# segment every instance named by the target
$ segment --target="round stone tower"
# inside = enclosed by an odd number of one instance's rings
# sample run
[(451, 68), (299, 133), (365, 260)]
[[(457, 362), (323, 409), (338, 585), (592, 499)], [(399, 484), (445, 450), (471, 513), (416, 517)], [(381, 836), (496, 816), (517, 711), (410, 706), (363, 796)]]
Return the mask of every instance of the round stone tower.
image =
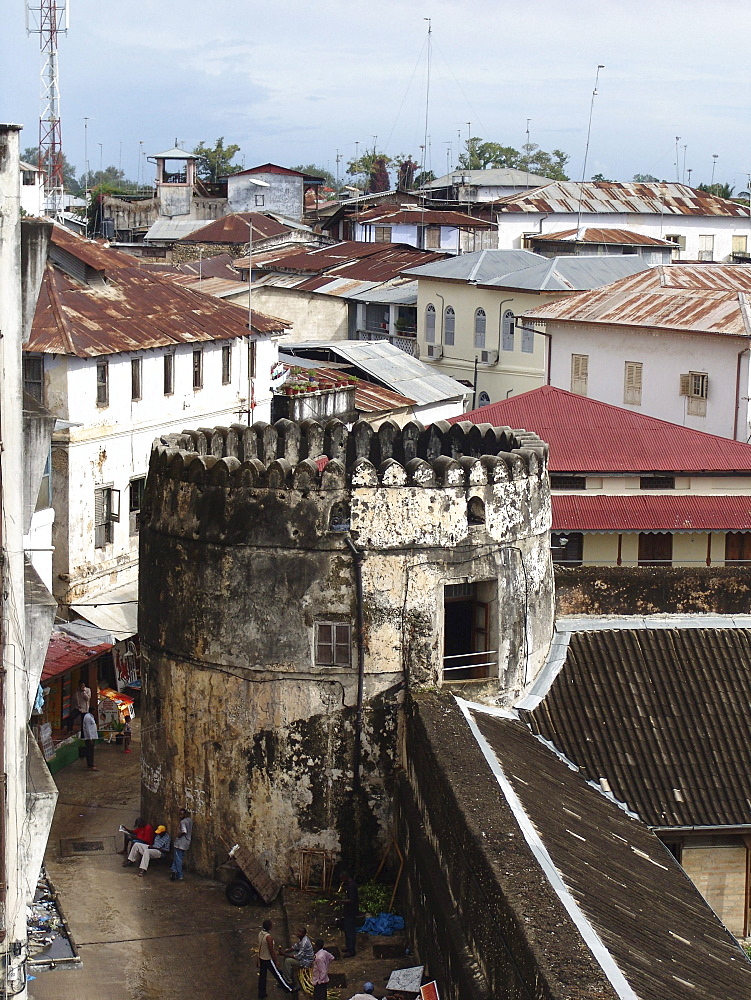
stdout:
[(143, 808), (150, 817), (171, 816), (185, 803), (196, 818), (191, 861), (203, 873), (211, 873), (224, 851), (219, 838), (244, 843), (281, 880), (297, 876), (300, 848), (326, 848), (351, 864), (376, 851), (390, 826), (390, 780), (399, 760), (400, 705), (406, 688), (443, 684), (468, 698), (508, 704), (532, 681), (544, 659), (553, 629), (553, 584), (549, 548), (550, 508), (546, 445), (530, 432), (467, 423), (373, 427), (362, 420), (349, 430), (341, 422), (280, 422), (185, 432), (154, 444), (142, 512), (140, 566), (140, 632), (144, 669)]

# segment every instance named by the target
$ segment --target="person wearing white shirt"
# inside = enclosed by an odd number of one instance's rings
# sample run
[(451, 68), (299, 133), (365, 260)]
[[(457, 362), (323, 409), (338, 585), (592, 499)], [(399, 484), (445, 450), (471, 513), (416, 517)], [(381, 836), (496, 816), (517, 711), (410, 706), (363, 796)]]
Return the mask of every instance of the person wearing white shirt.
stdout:
[(85, 742), (85, 754), (87, 762), (87, 766), (89, 770), (99, 770), (94, 765), (94, 748), (95, 742), (98, 738), (98, 730), (93, 716), (90, 712), (84, 713), (82, 724), (82, 735)]

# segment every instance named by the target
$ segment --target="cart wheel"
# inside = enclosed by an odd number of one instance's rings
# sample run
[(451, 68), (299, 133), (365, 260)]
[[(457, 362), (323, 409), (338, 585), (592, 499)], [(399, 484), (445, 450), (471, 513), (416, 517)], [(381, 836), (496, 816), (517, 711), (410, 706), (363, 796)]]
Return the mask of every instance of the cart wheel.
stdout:
[(252, 887), (248, 882), (241, 880), (236, 880), (226, 886), (225, 894), (228, 902), (233, 905), (239, 907), (245, 906), (251, 903), (255, 897), (255, 893)]

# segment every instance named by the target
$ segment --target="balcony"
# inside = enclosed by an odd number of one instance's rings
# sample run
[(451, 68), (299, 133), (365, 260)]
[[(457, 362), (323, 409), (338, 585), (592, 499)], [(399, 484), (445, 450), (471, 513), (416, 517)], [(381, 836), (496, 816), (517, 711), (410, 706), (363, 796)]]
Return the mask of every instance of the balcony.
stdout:
[(419, 347), (416, 336), (416, 331), (407, 330), (393, 334), (381, 328), (372, 329), (356, 329), (350, 339), (361, 341), (387, 341), (405, 353), (419, 359)]

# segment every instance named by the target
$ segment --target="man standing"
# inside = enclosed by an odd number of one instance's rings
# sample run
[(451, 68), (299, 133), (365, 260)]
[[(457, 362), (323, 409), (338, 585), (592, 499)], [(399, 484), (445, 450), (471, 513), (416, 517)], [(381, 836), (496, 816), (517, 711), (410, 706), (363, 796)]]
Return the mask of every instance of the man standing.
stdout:
[(85, 742), (85, 754), (87, 762), (87, 766), (90, 771), (95, 771), (99, 769), (94, 766), (94, 746), (95, 742), (98, 738), (98, 733), (95, 720), (92, 714), (88, 711), (83, 715), (82, 730), (82, 735)]
[(351, 958), (356, 952), (356, 924), (359, 911), (359, 896), (357, 884), (347, 871), (342, 871), (341, 889), (345, 897), (342, 910), (342, 923), (345, 940), (345, 949), (344, 954)]
[(328, 969), (331, 963), (334, 959), (334, 956), (324, 948), (324, 943), (322, 939), (317, 939), (315, 943), (315, 954), (312, 968), (313, 1000), (326, 1000), (327, 994), (327, 985), (329, 981)]
[(283, 973), (285, 979), (295, 993), (300, 990), (299, 968), (310, 968), (313, 963), (314, 955), (313, 946), (305, 927), (297, 928), (298, 943), (292, 948), (285, 951), (286, 958), (284, 962)]
[(258, 994), (258, 1000), (264, 1000), (267, 996), (267, 975), (270, 968), (276, 965), (276, 955), (274, 942), (271, 932), (274, 923), (268, 919), (263, 921), (262, 929), (258, 937), (258, 948), (257, 963), (259, 979)]
[(185, 851), (189, 848), (192, 837), (192, 822), (189, 811), (183, 808), (179, 812), (179, 832), (174, 844), (173, 861), (171, 869), (171, 880), (183, 880), (183, 860)]
[(170, 853), (171, 839), (164, 825), (159, 825), (156, 829), (152, 847), (142, 842), (134, 842), (127, 858), (123, 866), (133, 865), (140, 856), (139, 876), (144, 876), (148, 868), (151, 859), (162, 859)]
[(91, 697), (91, 690), (86, 685), (82, 679), (73, 695), (73, 709), (68, 717), (67, 724), (67, 732), (71, 733), (75, 722), (82, 719), (89, 710)]

